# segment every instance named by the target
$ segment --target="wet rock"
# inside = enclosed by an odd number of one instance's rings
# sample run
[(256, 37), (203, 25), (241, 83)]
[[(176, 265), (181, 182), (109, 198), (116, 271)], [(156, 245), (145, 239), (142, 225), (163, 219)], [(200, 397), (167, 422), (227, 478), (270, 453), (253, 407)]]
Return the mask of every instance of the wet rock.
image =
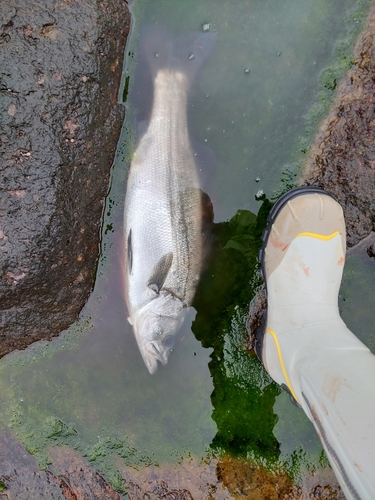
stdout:
[(367, 253), (369, 257), (375, 259), (375, 252), (374, 245), (370, 245), (367, 249)]
[(262, 467), (251, 467), (247, 463), (237, 459), (225, 458), (217, 464), (217, 475), (219, 480), (228, 488), (234, 499), (238, 498), (252, 500), (264, 499), (271, 500), (276, 500), (282, 498), (299, 498), (293, 494), (295, 488), (292, 481), (286, 474), (275, 472), (273, 473)]
[(356, 255), (360, 256), (365, 257), (366, 255), (372, 259), (375, 259), (375, 232), (371, 232), (370, 234), (359, 243), (353, 247), (350, 248), (347, 252), (347, 256)]
[(247, 349), (254, 349), (255, 345), (257, 331), (261, 328), (267, 303), (266, 288), (263, 283), (256, 292), (254, 297), (250, 303), (248, 317), (246, 323), (246, 328), (248, 333), (247, 342)]
[[(125, 465), (120, 458), (114, 465), (122, 477), (129, 500), (198, 500), (202, 499), (209, 500), (270, 500), (282, 498), (292, 500), (312, 499), (318, 498), (322, 500), (345, 500), (331, 469), (319, 469), (303, 476), (297, 486), (283, 470), (269, 471), (264, 466), (239, 458), (224, 457), (220, 459), (200, 460), (189, 459), (181, 461), (178, 465), (166, 464), (136, 468)], [(100, 500), (120, 500), (120, 496), (97, 471), (86, 462), (79, 453), (66, 446), (50, 446), (47, 451), (51, 464), (48, 470), (39, 470), (37, 461), (9, 432), (0, 429), (0, 499), (35, 500), (46, 498), (53, 500), (77, 500), (81, 499)]]
[(217, 478), (228, 490), (231, 494), (234, 500), (274, 500), (285, 499), (292, 500), (313, 499), (318, 498), (322, 500), (346, 500), (332, 472), (333, 471), (318, 471), (313, 475), (309, 475), (303, 478), (301, 485), (297, 486), (285, 472), (281, 470), (277, 471), (270, 471), (262, 466), (256, 465), (252, 465), (245, 461), (238, 459), (226, 457), (217, 463)]
[(127, 493), (131, 500), (151, 499), (156, 500), (161, 498), (185, 500), (272, 500), (276, 499), (303, 500), (318, 498), (322, 500), (346, 500), (331, 469), (319, 468), (312, 473), (303, 473), (298, 483), (294, 482), (284, 470), (269, 470), (262, 465), (253, 463), (245, 459), (225, 456), (219, 459), (212, 458), (204, 461), (199, 461), (192, 459), (183, 461), (176, 466), (166, 464), (145, 467), (138, 470), (120, 464), (116, 464), (123, 478)]
[(74, 451), (66, 447), (51, 449), (50, 454), (57, 473), (47, 470), (42, 471), (38, 469), (38, 463), (35, 457), (29, 454), (25, 449), (10, 433), (0, 430), (0, 499), (15, 500), (39, 500), (44, 497), (53, 500), (76, 500), (80, 499), (105, 500), (120, 500), (119, 494), (114, 491), (100, 474), (91, 467)]
[(188, 490), (184, 489), (170, 489), (165, 481), (161, 481), (153, 484), (149, 484), (148, 488), (143, 489), (138, 485), (132, 482), (127, 483), (127, 493), (130, 499), (131, 500), (142, 500), (146, 498), (149, 500), (193, 500), (193, 498)]
[(204, 461), (199, 461), (194, 459), (182, 460), (178, 465), (166, 464), (161, 464), (158, 466), (148, 466), (136, 470), (132, 467), (126, 466), (119, 461), (116, 465), (122, 477), (126, 488), (127, 494), (131, 500), (139, 500), (147, 499), (158, 500), (161, 498), (170, 500), (174, 499), (185, 500), (198, 500), (202, 499), (209, 500), (213, 499), (218, 500), (231, 500), (232, 497), (226, 488), (222, 487), (217, 478), (216, 473), (217, 460), (215, 459)]
[(301, 483), (297, 489), (297, 494), (300, 494), (301, 500), (309, 499), (334, 500), (345, 500), (345, 496), (342, 491), (333, 472), (329, 467), (325, 469), (319, 470), (311, 474), (306, 476), (302, 479)]
[(356, 244), (374, 230), (375, 218), (375, 201), (374, 197), (375, 171), (375, 85), (374, 77), (375, 67), (374, 37), (375, 33), (375, 8), (369, 15), (367, 27), (357, 43), (355, 51), (355, 64), (340, 84), (334, 108), (328, 118), (323, 122), (311, 151), (303, 177), (304, 183), (321, 187), (332, 193), (343, 207), (346, 221), (348, 247)]
[(0, 14), (0, 91), (1, 95), (0, 166), (0, 266), (0, 356), (42, 338), (46, 339), (57, 334), (74, 322), (92, 288), (99, 249), (100, 227), (104, 198), (108, 188), (109, 174), (124, 115), (124, 107), (117, 102), (124, 48), (131, 21), (125, 2), (116, 0), (88, 0), (84, 2), (65, 0), (2, 0)]
[(48, 451), (49, 456), (52, 461), (52, 468), (56, 473), (59, 479), (67, 483), (67, 490), (68, 494), (74, 494), (74, 498), (81, 499), (79, 498), (110, 500), (120, 500), (120, 495), (114, 491), (110, 485), (106, 481), (93, 467), (89, 466), (79, 453), (66, 446), (59, 446), (57, 447), (50, 447)]
[(217, 468), (217, 474), (219, 481), (223, 483), (228, 489), (234, 498), (251, 499), (251, 500), (260, 499), (275, 500), (281, 498), (289, 498), (293, 490), (293, 484), (289, 477), (283, 475), (270, 473), (266, 469), (257, 467), (251, 467), (247, 464), (243, 463), (239, 460), (227, 458), (218, 463)]

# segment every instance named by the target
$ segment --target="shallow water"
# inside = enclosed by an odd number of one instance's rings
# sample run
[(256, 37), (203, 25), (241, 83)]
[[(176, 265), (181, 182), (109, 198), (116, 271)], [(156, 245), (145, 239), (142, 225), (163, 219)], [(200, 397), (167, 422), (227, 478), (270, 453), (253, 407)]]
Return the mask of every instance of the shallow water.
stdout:
[[(49, 461), (46, 449), (51, 444), (65, 443), (79, 450), (123, 492), (124, 469), (180, 464), (183, 460), (209, 460), (225, 456), (242, 457), (272, 469), (282, 465), (296, 481), (308, 470), (326, 465), (319, 440), (305, 415), (290, 403), (288, 396), (273, 383), (255, 357), (244, 348), (247, 307), (259, 282), (257, 255), (259, 239), (272, 198), (291, 184), (316, 125), (334, 94), (335, 79), (348, 65), (351, 44), (369, 3), (361, 2), (361, 9), (353, 11), (353, 0), (224, 1), (214, 0), (196, 0), (149, 2), (138, 0), (133, 6), (135, 20), (127, 51), (124, 83), (127, 87), (127, 116), (114, 167), (103, 227), (103, 241), (95, 288), (77, 323), (50, 343), (41, 342), (22, 352), (15, 352), (0, 361), (0, 424), (11, 428), (46, 467)], [(215, 215), (213, 251), (204, 271), (195, 302), (196, 316), (180, 333), (168, 365), (150, 377), (142, 361), (127, 317), (121, 279), (122, 261), (122, 217), (127, 173), (141, 115), (134, 76), (137, 60), (137, 41), (140, 25), (155, 21), (176, 35), (191, 30), (201, 30), (206, 22), (218, 35), (216, 46), (192, 90), (188, 113), (191, 133), (204, 158), (205, 189), (212, 199)], [(373, 262), (362, 256), (349, 256), (342, 288), (340, 307), (351, 328), (365, 333), (363, 339), (371, 349), (375, 347), (370, 313), (363, 314), (364, 297), (369, 297), (368, 267)], [(263, 189), (268, 198), (257, 201), (254, 194)]]

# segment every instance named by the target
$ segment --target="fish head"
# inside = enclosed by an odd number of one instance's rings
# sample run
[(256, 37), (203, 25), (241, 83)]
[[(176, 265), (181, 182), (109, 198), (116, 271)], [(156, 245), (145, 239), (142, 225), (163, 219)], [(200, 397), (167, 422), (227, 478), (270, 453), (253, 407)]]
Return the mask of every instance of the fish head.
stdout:
[(136, 313), (133, 322), (133, 326), (135, 335), (141, 354), (150, 374), (154, 374), (157, 370), (158, 360), (164, 365), (167, 364), (169, 355), (172, 352), (176, 336), (184, 320), (187, 309), (185, 304), (179, 299), (168, 293), (161, 292), (156, 298), (152, 300)]

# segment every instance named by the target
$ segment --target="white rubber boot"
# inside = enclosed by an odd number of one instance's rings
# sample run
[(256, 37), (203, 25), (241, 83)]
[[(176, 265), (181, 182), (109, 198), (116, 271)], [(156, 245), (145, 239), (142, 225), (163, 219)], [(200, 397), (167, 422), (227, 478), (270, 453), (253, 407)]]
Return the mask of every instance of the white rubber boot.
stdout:
[(342, 209), (338, 203), (326, 193), (316, 188), (296, 188), (280, 198), (271, 211), (268, 226), (263, 235), (263, 246), (260, 253), (263, 276), (266, 282), (268, 299), (267, 314), (263, 329), (258, 335), (256, 350), (266, 369), (273, 379), (285, 388), (314, 424), (333, 469), (345, 494), (348, 499), (375, 500), (375, 356), (348, 329), (340, 317), (338, 307), (338, 297), (345, 257), (345, 224)]

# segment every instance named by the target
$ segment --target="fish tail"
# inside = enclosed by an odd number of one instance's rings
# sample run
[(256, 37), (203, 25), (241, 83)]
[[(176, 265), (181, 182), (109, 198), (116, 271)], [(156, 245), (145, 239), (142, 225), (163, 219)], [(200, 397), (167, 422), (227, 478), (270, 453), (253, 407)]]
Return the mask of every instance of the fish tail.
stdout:
[(153, 77), (154, 78), (159, 70), (164, 69), (169, 69), (182, 72), (187, 78), (189, 82), (193, 81), (197, 73), (212, 52), (218, 34), (214, 32), (189, 32), (185, 34), (177, 36), (173, 36), (165, 29), (155, 24), (149, 24), (143, 26), (141, 30), (140, 47), (148, 61)]

